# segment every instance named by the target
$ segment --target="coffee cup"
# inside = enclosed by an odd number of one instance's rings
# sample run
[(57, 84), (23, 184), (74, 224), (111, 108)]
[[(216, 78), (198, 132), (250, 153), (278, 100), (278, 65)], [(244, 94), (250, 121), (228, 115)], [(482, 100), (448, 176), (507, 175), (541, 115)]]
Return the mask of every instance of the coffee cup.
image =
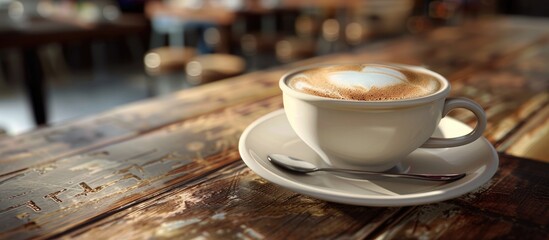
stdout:
[[(463, 98), (448, 98), (450, 91), (450, 85), (447, 79), (437, 73), (422, 67), (394, 64), (341, 64), (337, 65), (320, 65), (305, 67), (289, 72), (281, 78), (279, 85), (283, 93), (284, 109), (288, 120), (295, 133), (331, 167), (379, 171), (391, 169), (417, 148), (443, 148), (454, 147), (470, 143), (481, 137), (486, 125), (486, 116), (481, 106), (471, 100)], [(443, 117), (455, 108), (463, 108), (472, 112), (477, 117), (477, 125), (471, 132), (463, 136), (452, 138), (435, 138), (431, 137)]]

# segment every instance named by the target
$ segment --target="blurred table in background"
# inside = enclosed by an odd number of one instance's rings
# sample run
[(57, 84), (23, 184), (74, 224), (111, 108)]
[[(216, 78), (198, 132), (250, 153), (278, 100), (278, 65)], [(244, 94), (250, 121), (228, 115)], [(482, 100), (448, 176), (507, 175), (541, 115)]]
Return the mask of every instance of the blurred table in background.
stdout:
[(59, 19), (47, 18), (34, 18), (22, 23), (16, 24), (2, 25), (0, 29), (0, 48), (34, 47), (50, 43), (60, 43), (90, 41), (97, 39), (111, 38), (125, 36), (133, 34), (144, 34), (148, 28), (148, 22), (146, 18), (138, 14), (122, 14), (113, 21), (95, 22), (97, 23), (75, 21), (71, 19), (57, 18)]
[(122, 14), (108, 21), (90, 22), (71, 17), (34, 17), (20, 21), (5, 22), (0, 25), (0, 48), (4, 49), (9, 48), (21, 50), (23, 54), (23, 66), (25, 78), (25, 89), (30, 102), (34, 120), (37, 126), (48, 123), (47, 112), (46, 86), (42, 66), (38, 54), (38, 49), (52, 43), (58, 44), (73, 43), (90, 42), (137, 35), (143, 35), (149, 31), (149, 24), (146, 18), (141, 15), (133, 14)]
[[(401, 239), (407, 238), (520, 239), (546, 239), (549, 234), (548, 144), (549, 120), (548, 66), (549, 56), (549, 20), (522, 18), (495, 18), (466, 22), (461, 26), (440, 28), (420, 34), (403, 36), (369, 45), (356, 51), (304, 60), (276, 68), (243, 75), (187, 90), (165, 97), (132, 104), (90, 117), (36, 130), (22, 135), (0, 138), (0, 238), (11, 239), (65, 237), (84, 239), (111, 238), (227, 238), (270, 239), (348, 238), (353, 239), (376, 238)], [(452, 95), (472, 98), (485, 108), (489, 124), (484, 136), (499, 150), (500, 167), (494, 178), (477, 190), (455, 199), (426, 205), (388, 208), (357, 207), (326, 202), (297, 194), (270, 183), (255, 174), (240, 160), (237, 143), (242, 131), (257, 118), (282, 107), (278, 80), (285, 72), (296, 67), (316, 63), (367, 62), (378, 61), (423, 65), (447, 77), (452, 83)], [(473, 126), (469, 112), (453, 111), (452, 116)]]

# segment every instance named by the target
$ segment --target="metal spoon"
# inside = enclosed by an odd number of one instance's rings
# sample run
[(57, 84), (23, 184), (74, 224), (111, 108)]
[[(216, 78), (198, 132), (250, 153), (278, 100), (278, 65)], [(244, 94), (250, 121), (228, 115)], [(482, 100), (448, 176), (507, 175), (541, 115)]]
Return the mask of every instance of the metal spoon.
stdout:
[(388, 173), (367, 171), (359, 170), (347, 169), (325, 168), (321, 168), (317, 166), (312, 163), (299, 159), (281, 154), (268, 154), (268, 160), (275, 165), (291, 171), (302, 173), (310, 173), (320, 171), (343, 173), (358, 175), (375, 176), (381, 176), (395, 178), (407, 178), (424, 180), (437, 181), (454, 181), (462, 178), (467, 175), (465, 173), (457, 174), (424, 174), (402, 173)]

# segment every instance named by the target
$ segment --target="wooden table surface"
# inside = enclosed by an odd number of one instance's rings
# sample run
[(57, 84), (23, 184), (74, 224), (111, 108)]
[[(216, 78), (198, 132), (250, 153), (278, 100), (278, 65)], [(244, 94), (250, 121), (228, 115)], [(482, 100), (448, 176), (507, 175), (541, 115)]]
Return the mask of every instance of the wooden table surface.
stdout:
[[(517, 239), (547, 239), (549, 235), (549, 158), (548, 148), (549, 124), (549, 20), (514, 18), (498, 18), (471, 22), (458, 27), (440, 28), (426, 34), (405, 36), (372, 44), (357, 51), (312, 59), (270, 70), (261, 71), (179, 92), (169, 96), (131, 104), (101, 114), (40, 129), (17, 136), (0, 138), (0, 239), (46, 238), (57, 237), (86, 239), (173, 238), (253, 239), (370, 238), (403, 239), (407, 238), (476, 239), (506, 238)], [(492, 180), (474, 191), (456, 199), (425, 205), (387, 208), (351, 206), (322, 201), (286, 190), (255, 175), (241, 160), (236, 146), (243, 130), (258, 117), (282, 107), (281, 96), (277, 83), (281, 75), (295, 66), (321, 62), (364, 62), (384, 61), (424, 65), (446, 76), (453, 83), (452, 95), (472, 98), (485, 108), (489, 123), (485, 136), (499, 151), (500, 167)], [(468, 112), (454, 111), (452, 116), (471, 125), (473, 117)]]

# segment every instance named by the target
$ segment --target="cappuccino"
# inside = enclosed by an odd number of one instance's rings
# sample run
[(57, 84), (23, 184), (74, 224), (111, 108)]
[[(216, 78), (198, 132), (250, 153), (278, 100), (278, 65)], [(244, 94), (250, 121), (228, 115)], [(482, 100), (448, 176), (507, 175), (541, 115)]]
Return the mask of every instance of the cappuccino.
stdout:
[[(283, 94), (284, 111), (292, 129), (303, 142), (309, 146), (327, 165), (338, 168), (358, 169), (372, 171), (385, 171), (393, 167), (419, 147), (438, 148), (454, 147), (468, 144), (481, 137), (486, 125), (486, 116), (481, 106), (470, 100), (462, 98), (448, 98), (451, 89), (448, 81), (438, 73), (416, 66), (368, 64), (343, 64), (327, 66), (310, 66), (289, 72), (280, 79), (279, 86)], [(448, 138), (432, 137), (442, 117), (455, 108), (463, 108), (470, 111), (476, 116), (477, 125), (473, 131), (463, 136)]]
[(303, 71), (287, 80), (287, 85), (291, 88), (300, 92), (323, 97), (338, 99), (370, 101), (387, 101), (417, 98), (435, 93), (441, 88), (441, 84), (436, 78), (431, 75), (395, 65), (365, 64), (358, 64), (354, 65), (344, 65), (321, 67)]

